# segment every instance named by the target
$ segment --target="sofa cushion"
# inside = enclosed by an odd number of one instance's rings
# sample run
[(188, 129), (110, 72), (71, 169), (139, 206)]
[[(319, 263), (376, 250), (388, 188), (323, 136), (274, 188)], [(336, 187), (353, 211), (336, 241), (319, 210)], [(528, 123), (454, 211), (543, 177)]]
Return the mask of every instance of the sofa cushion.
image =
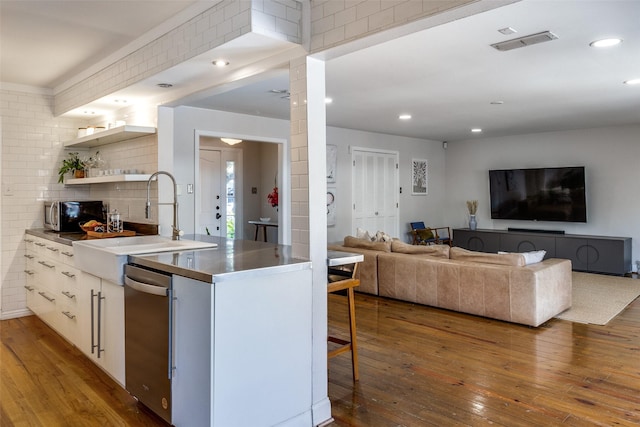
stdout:
[(391, 244), (391, 251), (393, 252), (407, 254), (423, 254), (435, 257), (445, 258), (449, 259), (449, 251), (450, 247), (447, 245), (414, 245), (408, 244), (399, 240), (394, 240)]
[(358, 239), (357, 237), (349, 236), (345, 236), (343, 245), (346, 247), (350, 247), (388, 252), (392, 251), (391, 250), (391, 242), (373, 242), (363, 239)]
[[(544, 250), (540, 250), (536, 251), (525, 252), (519, 253), (524, 257), (525, 263), (525, 265), (528, 265), (537, 263), (543, 261), (545, 254), (546, 256), (546, 251)], [(499, 251), (498, 254), (507, 254), (510, 252), (505, 252)]]
[(450, 248), (450, 259), (455, 260), (467, 261), (490, 264), (513, 266), (525, 266), (525, 261), (523, 254), (513, 253), (500, 254), (492, 253), (488, 253), (472, 251), (457, 247)]

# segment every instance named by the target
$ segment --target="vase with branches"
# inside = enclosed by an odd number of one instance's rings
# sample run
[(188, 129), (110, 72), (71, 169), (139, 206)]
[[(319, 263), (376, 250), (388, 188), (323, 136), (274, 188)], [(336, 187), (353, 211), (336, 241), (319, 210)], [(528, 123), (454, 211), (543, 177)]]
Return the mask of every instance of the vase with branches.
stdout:
[(478, 201), (476, 200), (468, 200), (466, 202), (469, 213), (469, 229), (472, 230), (476, 230), (477, 226), (476, 214), (478, 205)]

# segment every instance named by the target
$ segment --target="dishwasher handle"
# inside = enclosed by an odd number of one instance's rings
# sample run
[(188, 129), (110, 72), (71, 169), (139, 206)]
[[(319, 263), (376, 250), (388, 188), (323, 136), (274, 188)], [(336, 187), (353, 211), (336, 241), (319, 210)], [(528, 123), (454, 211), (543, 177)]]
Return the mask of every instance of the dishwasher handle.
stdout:
[(166, 297), (170, 294), (168, 288), (163, 287), (144, 283), (134, 280), (127, 276), (125, 276), (124, 279), (126, 285), (137, 291), (154, 295)]

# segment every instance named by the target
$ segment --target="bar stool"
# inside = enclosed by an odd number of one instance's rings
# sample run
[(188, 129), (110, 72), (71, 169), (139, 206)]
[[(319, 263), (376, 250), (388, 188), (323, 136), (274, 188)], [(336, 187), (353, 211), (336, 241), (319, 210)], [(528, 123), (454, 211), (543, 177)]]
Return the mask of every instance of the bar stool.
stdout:
[(348, 307), (350, 334), (350, 341), (328, 335), (328, 341), (339, 345), (340, 346), (328, 352), (328, 359), (351, 350), (353, 378), (356, 382), (359, 378), (356, 329), (355, 310), (354, 287), (359, 286), (360, 280), (355, 278), (358, 264), (354, 263), (352, 271), (341, 268), (329, 268), (329, 277), (327, 289), (328, 294), (344, 290), (347, 292)]

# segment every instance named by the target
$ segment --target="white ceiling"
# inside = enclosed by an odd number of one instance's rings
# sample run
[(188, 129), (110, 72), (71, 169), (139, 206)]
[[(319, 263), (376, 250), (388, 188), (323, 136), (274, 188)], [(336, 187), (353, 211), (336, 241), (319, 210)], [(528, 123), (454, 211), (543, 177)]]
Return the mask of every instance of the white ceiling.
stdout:
[[(470, 133), (471, 127), (482, 127), (484, 137), (625, 124), (640, 124), (640, 86), (623, 85), (623, 81), (640, 76), (640, 0), (549, 1), (526, 0), (432, 28), (326, 61), (327, 93), (335, 101), (326, 107), (328, 125), (420, 138), (451, 141), (479, 137)], [(185, 8), (203, 7), (203, 2), (181, 1), (13, 1), (1, 0), (0, 4), (1, 22), (1, 81), (41, 87), (60, 87), (92, 64), (126, 46)], [(189, 105), (287, 119), (289, 114), (288, 101), (270, 90), (288, 88), (288, 78), (285, 70), (276, 70), (242, 82), (219, 86), (205, 96), (190, 96), (184, 100)], [(506, 52), (496, 51), (489, 44), (547, 30), (559, 36), (557, 40)], [(590, 41), (611, 36), (624, 38), (623, 44), (607, 49), (596, 49), (589, 46)], [(519, 32), (508, 37), (496, 30), (510, 26)], [(195, 67), (211, 67), (201, 59), (193, 65), (194, 80), (198, 72)], [(400, 113), (412, 114), (412, 120), (400, 122), (397, 118)], [(492, 105), (491, 101), (504, 101), (502, 105)]]

